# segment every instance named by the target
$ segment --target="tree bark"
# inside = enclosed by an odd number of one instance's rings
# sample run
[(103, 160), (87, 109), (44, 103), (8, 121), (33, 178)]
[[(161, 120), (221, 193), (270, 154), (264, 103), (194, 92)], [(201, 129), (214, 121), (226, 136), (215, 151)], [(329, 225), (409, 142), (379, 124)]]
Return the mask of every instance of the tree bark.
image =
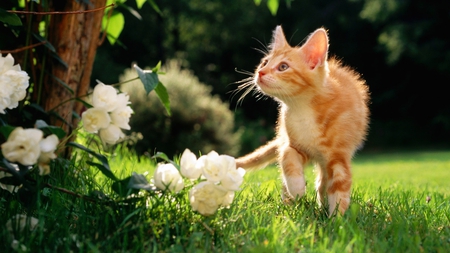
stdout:
[[(62, 127), (69, 135), (77, 125), (79, 121), (74, 115), (74, 113), (81, 115), (83, 107), (81, 103), (70, 99), (83, 96), (87, 94), (90, 84), (90, 78), (94, 62), (96, 51), (100, 41), (101, 25), (104, 10), (100, 10), (94, 12), (71, 14), (52, 15), (49, 27), (49, 42), (55, 47), (57, 55), (68, 65), (66, 66), (55, 60), (52, 61), (51, 72), (54, 77), (50, 76), (44, 86), (43, 94), (41, 98), (43, 108), (47, 111), (54, 113), (55, 117), (51, 117), (51, 124)], [(106, 0), (74, 1), (76, 0), (53, 0), (53, 7), (54, 11), (84, 11), (104, 7), (106, 4)], [(62, 80), (73, 92), (73, 94), (57, 80), (58, 79)]]

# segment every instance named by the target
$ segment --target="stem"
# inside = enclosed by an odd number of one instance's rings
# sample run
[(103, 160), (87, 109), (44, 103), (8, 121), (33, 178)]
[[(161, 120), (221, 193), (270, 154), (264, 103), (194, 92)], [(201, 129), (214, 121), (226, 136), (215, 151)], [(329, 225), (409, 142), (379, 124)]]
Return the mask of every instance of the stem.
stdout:
[(76, 14), (81, 14), (99, 11), (103, 10), (110, 7), (114, 7), (115, 5), (113, 2), (112, 4), (102, 7), (94, 9), (82, 11), (63, 11), (43, 12), (35, 12), (31, 10), (32, 11), (21, 11), (11, 10), (7, 10), (7, 12), (17, 14), (24, 14), (43, 15), (57, 15)]
[(60, 187), (54, 186), (48, 183), (44, 183), (44, 186), (58, 191), (75, 197), (83, 199), (93, 203), (109, 203), (107, 202), (101, 201), (91, 197), (74, 192)]
[[(47, 56), (48, 52), (48, 49), (44, 49), (44, 53), (42, 59), (41, 72), (39, 77), (38, 90), (37, 101), (36, 101), (38, 105), (40, 105), (42, 93), (44, 76), (46, 61)], [(47, 41), (48, 37), (48, 30), (50, 19), (49, 15), (44, 17), (45, 27), (45, 38)], [(45, 6), (46, 10), (48, 9), (48, 2)]]
[[(29, 45), (30, 43), (31, 30), (32, 22), (32, 16), (27, 16), (28, 22), (27, 32), (26, 36), (25, 45)], [(28, 50), (26, 50), (24, 54), (23, 69), (26, 70), (27, 68)], [(30, 10), (33, 11), (34, 7), (33, 7), (34, 5), (32, 1), (30, 4)], [(27, 4), (26, 6), (28, 6)]]
[[(76, 98), (71, 98), (64, 101), (63, 101), (54, 107), (49, 110), (49, 111), (53, 111), (54, 110), (58, 107), (66, 103), (78, 99)], [(126, 81), (117, 83), (115, 84), (111, 84), (111, 86), (116, 87), (126, 83), (128, 83), (139, 79), (139, 77), (137, 77)], [(80, 96), (78, 97), (79, 99), (85, 97), (86, 97), (92, 94), (94, 92), (90, 92), (85, 95)]]
[(31, 49), (44, 44), (48, 43), (48, 41), (42, 41), (31, 45), (22, 47), (17, 49), (11, 50), (0, 50), (0, 52), (4, 54), (11, 53), (16, 53), (26, 50)]

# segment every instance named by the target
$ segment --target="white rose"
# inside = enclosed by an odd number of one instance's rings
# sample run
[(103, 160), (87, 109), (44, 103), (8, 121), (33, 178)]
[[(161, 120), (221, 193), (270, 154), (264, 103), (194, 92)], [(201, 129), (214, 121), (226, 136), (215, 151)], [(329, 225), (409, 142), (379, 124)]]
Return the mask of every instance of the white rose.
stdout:
[(50, 167), (49, 165), (51, 160), (56, 158), (56, 154), (54, 152), (56, 149), (59, 142), (59, 140), (57, 136), (53, 134), (40, 141), (40, 146), (41, 152), (40, 156), (38, 160), (39, 170), (39, 174), (42, 175), (46, 175), (50, 173)]
[[(16, 102), (20, 101), (24, 99), (26, 95), (26, 89), (29, 85), (29, 77), (27, 73), (23, 71), (20, 71), (20, 69), (19, 65), (15, 65), (18, 67), (18, 70), (10, 70), (3, 74), (9, 77), (10, 81), (10, 82), (14, 84), (14, 90), (12, 94), (11, 95), (11, 99), (15, 101)], [(17, 105), (13, 107), (14, 109)]]
[(224, 207), (229, 207), (233, 201), (234, 200), (235, 192), (233, 191), (228, 191), (225, 195), (223, 200), (221, 204)]
[(117, 126), (123, 129), (130, 130), (129, 122), (131, 115), (133, 112), (133, 111), (130, 106), (126, 106), (122, 107), (118, 107), (113, 111), (112, 111), (110, 115), (112, 123)]
[(215, 182), (215, 183), (219, 182), (223, 179), (230, 167), (232, 168), (233, 162), (235, 167), (235, 160), (233, 157), (225, 155), (220, 155), (220, 156), (214, 151), (212, 151), (206, 155), (204, 162), (203, 170), (203, 174), (208, 181)]
[(233, 169), (228, 171), (221, 181), (221, 185), (226, 189), (230, 191), (234, 191), (239, 190), (239, 188), (243, 181), (243, 176), (245, 175), (245, 171), (242, 167), (237, 169)]
[(124, 135), (121, 129), (117, 126), (113, 124), (111, 124), (107, 127), (99, 130), (99, 135), (103, 143), (110, 144), (112, 145), (117, 143), (120, 139), (124, 137)]
[(24, 99), (26, 95), (26, 90), (29, 85), (29, 76), (25, 71), (21, 71), (20, 65), (14, 65), (14, 60), (10, 53), (5, 58), (0, 54), (0, 113), (4, 113), (4, 109), (8, 108), (12, 109), (18, 106), (18, 102)]
[(98, 83), (95, 87), (93, 91), (92, 99), (92, 103), (93, 107), (98, 108), (102, 108), (109, 112), (113, 111), (117, 106), (117, 92), (115, 88), (109, 85), (106, 85), (102, 83)]
[(16, 127), (11, 133), (8, 138), (7, 142), (3, 143), (1, 146), (4, 157), (11, 162), (18, 162), (24, 165), (32, 165), (36, 163), (39, 157), (40, 153), (40, 147), (39, 143), (42, 139), (43, 135), (42, 131), (37, 129), (24, 129), (21, 127)]
[(189, 150), (190, 149), (185, 149), (185, 150), (182, 155), (180, 161), (180, 171), (182, 175), (190, 179), (197, 179), (201, 176), (202, 172), (202, 168), (200, 165), (197, 161), (196, 155)]
[(94, 108), (89, 108), (89, 109), (82, 113), (82, 118), (83, 126), (87, 132), (92, 133), (97, 133), (100, 129), (108, 127), (110, 125), (111, 119), (109, 115), (105, 109), (92, 107)]
[(176, 167), (172, 164), (159, 164), (156, 169), (154, 175), (154, 183), (156, 187), (162, 190), (164, 190), (168, 189), (173, 192), (177, 193), (183, 189), (184, 187), (184, 183), (182, 178), (179, 172)]
[(224, 201), (225, 196), (228, 192), (220, 186), (216, 185), (209, 181), (205, 181), (196, 185), (190, 190), (189, 195), (189, 199), (191, 206), (194, 211), (198, 211), (202, 215), (206, 216), (214, 214), (216, 211)]
[(129, 95), (126, 93), (121, 93), (117, 95), (117, 99), (116, 104), (117, 108), (120, 107), (125, 107), (132, 103), (129, 100)]

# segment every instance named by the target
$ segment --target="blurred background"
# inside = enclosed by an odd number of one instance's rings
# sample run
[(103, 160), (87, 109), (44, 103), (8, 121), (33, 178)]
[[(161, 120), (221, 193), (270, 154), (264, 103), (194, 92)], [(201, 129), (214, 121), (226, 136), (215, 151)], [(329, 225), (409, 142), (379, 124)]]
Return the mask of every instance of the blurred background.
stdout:
[[(106, 42), (98, 49), (92, 80), (98, 79), (105, 83), (114, 83), (136, 77), (137, 73), (126, 70), (136, 63), (141, 67), (154, 67), (161, 60), (166, 75), (159, 76), (170, 93), (173, 115), (168, 117), (156, 97), (141, 96), (142, 91), (128, 83), (121, 87), (131, 95), (135, 112), (131, 122), (133, 131), (142, 133), (144, 139), (135, 145), (139, 153), (161, 151), (173, 156), (187, 147), (194, 151), (209, 152), (212, 148), (221, 153), (240, 155), (251, 151), (273, 137), (277, 113), (277, 105), (273, 100), (248, 96), (239, 104), (240, 93), (233, 95), (238, 85), (234, 82), (250, 77), (241, 71), (253, 71), (263, 55), (259, 52), (270, 42), (272, 32), (276, 25), (282, 25), (291, 46), (301, 44), (307, 35), (322, 26), (329, 31), (330, 45), (330, 55), (336, 55), (346, 64), (360, 72), (371, 89), (371, 115), (370, 132), (363, 150), (442, 148), (448, 147), (450, 143), (450, 101), (447, 87), (450, 83), (450, 37), (447, 32), (450, 22), (450, 1), (396, 0), (297, 0), (287, 3), (281, 0), (277, 15), (272, 15), (264, 0), (257, 6), (253, 0), (156, 0), (160, 13), (146, 3), (139, 12), (143, 19), (138, 19), (129, 12), (118, 9), (125, 15), (125, 27), (114, 46)], [(134, 1), (127, 1), (128, 5), (136, 9)]]

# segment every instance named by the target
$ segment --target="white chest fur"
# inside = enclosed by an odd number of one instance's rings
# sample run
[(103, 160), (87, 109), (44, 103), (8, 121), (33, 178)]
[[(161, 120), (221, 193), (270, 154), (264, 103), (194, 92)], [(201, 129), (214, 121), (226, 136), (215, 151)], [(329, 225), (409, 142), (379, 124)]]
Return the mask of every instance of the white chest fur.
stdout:
[(312, 108), (306, 104), (300, 105), (293, 108), (289, 108), (284, 103), (280, 109), (280, 111), (283, 123), (279, 127), (281, 132), (280, 134), (288, 136), (289, 144), (290, 145), (298, 150), (301, 150), (307, 153), (313, 158), (318, 158), (320, 154), (318, 141), (320, 140), (320, 136), (322, 135), (320, 126), (317, 123), (315, 114)]

